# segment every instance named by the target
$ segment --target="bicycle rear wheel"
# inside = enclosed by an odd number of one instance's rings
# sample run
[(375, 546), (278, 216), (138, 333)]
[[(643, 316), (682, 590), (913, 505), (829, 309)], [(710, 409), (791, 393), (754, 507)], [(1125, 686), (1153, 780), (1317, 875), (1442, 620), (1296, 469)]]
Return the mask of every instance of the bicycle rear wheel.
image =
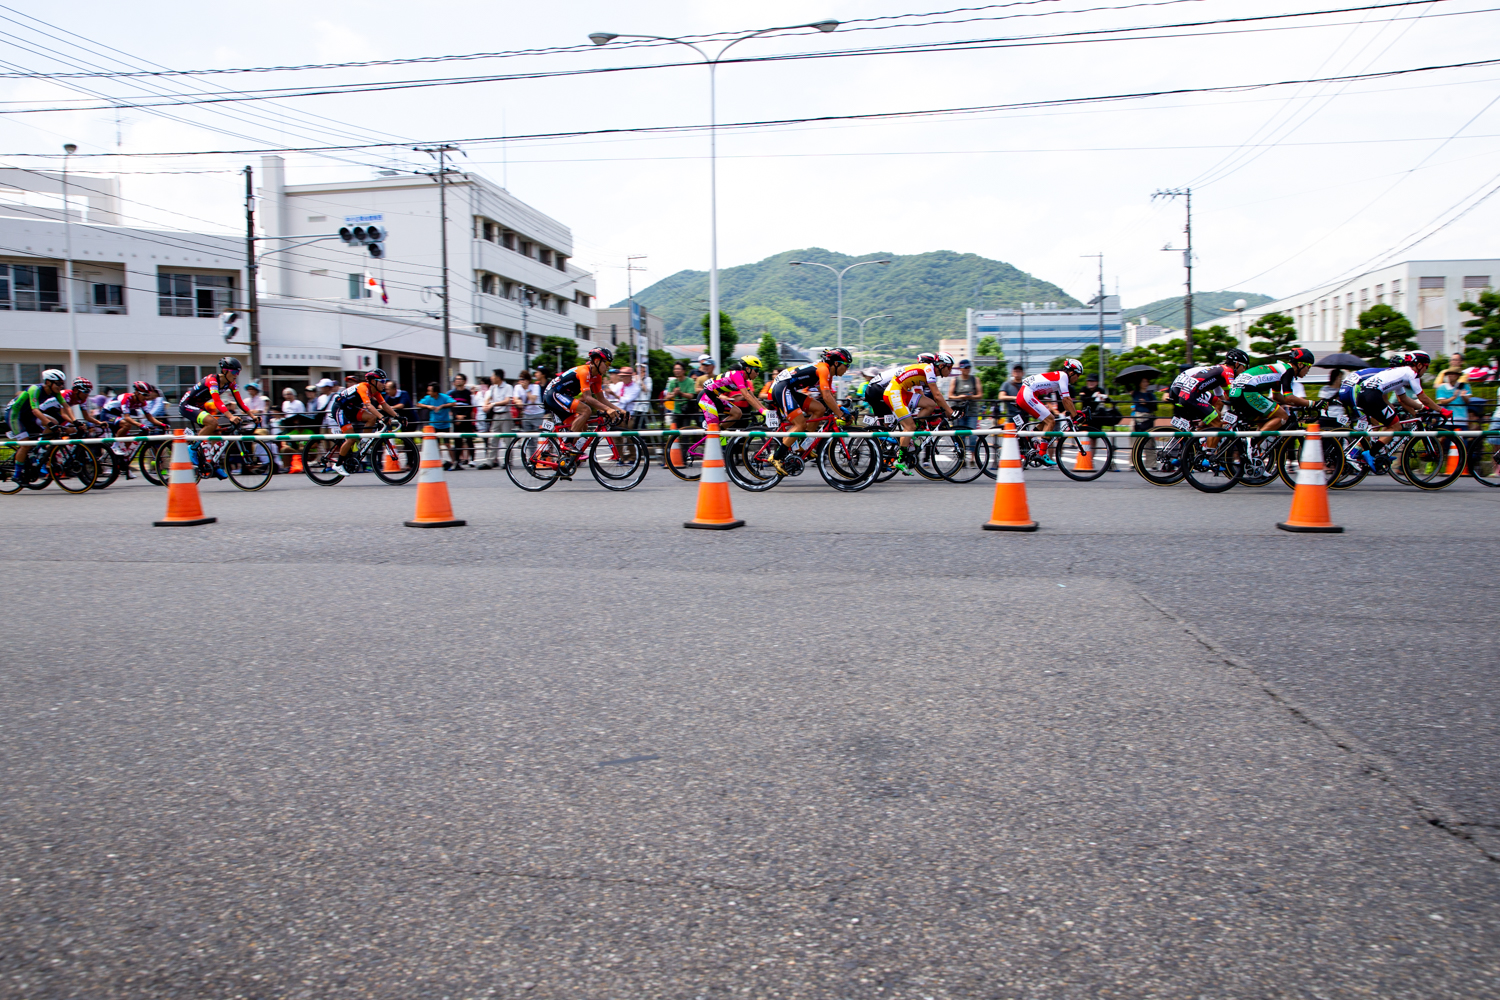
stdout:
[(330, 486), (340, 483), (345, 477), (333, 471), (332, 466), (338, 461), (341, 442), (334, 440), (312, 440), (304, 443), (302, 452), (304, 472), (307, 477), (319, 485)]
[[(1113, 459), (1115, 448), (1110, 438), (1090, 438), (1086, 434), (1071, 434), (1055, 440), (1052, 447), (1052, 455), (1059, 469), (1069, 479), (1082, 482), (1094, 481), (1105, 473)], [(1082, 469), (1078, 467), (1081, 462), (1090, 467)]]
[(1462, 473), (1464, 450), (1462, 440), (1455, 435), (1442, 435), (1435, 437), (1410, 438), (1400, 457), (1402, 470), (1410, 484), (1422, 490), (1433, 491), (1445, 488), (1457, 480)]
[[(371, 449), (372, 472), (383, 482), (389, 485), (403, 485), (415, 478), (420, 466), (420, 453), (415, 439), (408, 438), (379, 439), (376, 447)], [(393, 468), (386, 469), (388, 462)]]
[(989, 439), (984, 437), (955, 436), (939, 439), (933, 443), (938, 454), (937, 467), (946, 480), (959, 484), (971, 482), (983, 475), (990, 460)]
[(529, 492), (542, 492), (558, 482), (560, 475), (556, 442), (527, 437), (512, 439), (507, 446), (504, 459), (505, 471), (515, 486)]
[(95, 454), (85, 445), (65, 445), (52, 449), (47, 459), (47, 465), (52, 479), (62, 489), (70, 493), (82, 493), (92, 489), (98, 478), (98, 468)]
[(1206, 448), (1199, 439), (1184, 439), (1185, 444), (1183, 465), (1185, 479), (1193, 488), (1206, 493), (1223, 493), (1239, 483), (1244, 470), (1244, 441), (1221, 439), (1211, 448)]
[(113, 484), (117, 478), (121, 475), (128, 463), (128, 458), (115, 452), (112, 445), (89, 445), (88, 448), (93, 452), (98, 470), (98, 477), (93, 488), (102, 490)]
[(1469, 473), (1472, 478), (1486, 486), (1495, 487), (1500, 486), (1500, 433), (1487, 433), (1480, 437), (1470, 439), (1469, 464)]
[(169, 464), (158, 465), (158, 443), (148, 442), (142, 442), (139, 447), (135, 456), (136, 464), (144, 479), (152, 485), (161, 486), (167, 484), (170, 468)]
[(642, 481), (650, 468), (649, 450), (641, 439), (632, 437), (596, 438), (590, 446), (588, 458), (590, 470), (597, 482), (606, 489), (621, 491), (632, 489)]
[(1182, 481), (1184, 474), (1182, 459), (1185, 453), (1185, 439), (1171, 438), (1137, 438), (1131, 444), (1131, 462), (1136, 472), (1149, 483), (1159, 486), (1170, 486)]
[(675, 432), (664, 435), (662, 445), (666, 468), (676, 477), (687, 482), (697, 482), (702, 473), (703, 439), (701, 435), (687, 436)]
[(17, 445), (14, 441), (0, 440), (0, 494), (8, 495), (19, 492), (23, 487), (15, 478), (17, 465), (16, 460)]
[(724, 450), (724, 460), (727, 479), (739, 488), (751, 492), (763, 492), (777, 486), (783, 478), (770, 461), (776, 444), (770, 439), (748, 438), (734, 438)]
[(1278, 449), (1282, 439), (1265, 439), (1256, 437), (1239, 439), (1242, 446), (1239, 452), (1242, 467), (1238, 482), (1249, 487), (1261, 487), (1275, 481), (1278, 475)]
[(241, 440), (229, 442), (220, 460), (232, 483), (242, 491), (252, 492), (260, 490), (270, 482), (275, 468), (275, 455), (270, 445), (266, 442)]
[(819, 471), (829, 486), (842, 492), (857, 492), (872, 484), (879, 469), (879, 461), (876, 449), (870, 439), (830, 439), (819, 452), (817, 460)]

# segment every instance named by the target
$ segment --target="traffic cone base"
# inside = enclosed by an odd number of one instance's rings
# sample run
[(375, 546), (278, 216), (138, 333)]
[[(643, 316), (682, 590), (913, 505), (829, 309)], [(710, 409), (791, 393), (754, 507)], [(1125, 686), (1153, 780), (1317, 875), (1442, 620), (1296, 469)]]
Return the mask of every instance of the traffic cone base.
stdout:
[(1094, 447), (1092, 439), (1088, 439), (1079, 450), (1075, 462), (1075, 471), (1093, 471), (1094, 467), (1092, 453)]
[(1032, 532), (1038, 530), (1039, 524), (1030, 518), (1022, 471), (1022, 463), (1013, 423), (1007, 422), (1002, 440), (995, 495), (991, 519), (982, 525), (983, 530)]
[(433, 426), (426, 426), (422, 445), (420, 467), (418, 478), (415, 519), (404, 522), (405, 526), (419, 528), (440, 528), (466, 525), (466, 521), (454, 518), (450, 499), (443, 473), (443, 464)]
[(684, 528), (715, 530), (727, 530), (745, 525), (743, 520), (734, 518), (725, 469), (717, 424), (709, 424), (705, 429), (706, 435), (695, 517), (690, 521), (684, 522)]
[(1345, 529), (1332, 523), (1329, 507), (1319, 424), (1307, 424), (1307, 434), (1301, 456), (1289, 519), (1276, 525), (1281, 530), (1297, 533), (1340, 533)]
[(197, 489), (197, 476), (183, 429), (176, 429), (173, 443), (168, 482), (167, 510), (165, 520), (153, 521), (153, 526), (195, 526), (216, 523), (217, 517), (205, 517)]

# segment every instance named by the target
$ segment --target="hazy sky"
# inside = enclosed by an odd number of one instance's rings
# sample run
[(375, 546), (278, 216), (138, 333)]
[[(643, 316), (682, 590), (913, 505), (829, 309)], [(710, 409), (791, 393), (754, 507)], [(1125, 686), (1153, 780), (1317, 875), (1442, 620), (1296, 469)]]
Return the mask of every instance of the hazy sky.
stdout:
[[(948, 249), (1001, 259), (1089, 298), (1101, 250), (1109, 288), (1134, 305), (1181, 291), (1181, 237), (1182, 202), (1151, 202), (1154, 189), (1193, 186), (1197, 287), (1288, 294), (1329, 280), (1405, 244), (1500, 182), (1500, 64), (1368, 81), (1149, 98), (1094, 105), (861, 123), (814, 123), (720, 134), (720, 265), (730, 266), (794, 247), (819, 246), (852, 254)], [(529, 4), (452, 0), (442, 5), (265, 0), (250, 7), (155, 0), (149, 4), (79, 2), (0, 8), (4, 61), (14, 70), (57, 72), (63, 48), (26, 14), (128, 54), (132, 63), (184, 68), (275, 66), (578, 45), (591, 31), (675, 35), (758, 29), (835, 17), (856, 30), (744, 41), (733, 53), (756, 56), (1208, 21), (1296, 11), (1292, 4), (1233, 0), (1034, 0), (893, 21), (867, 20), (959, 8), (922, 2), (601, 3)], [(719, 121), (734, 122), (949, 108), (1271, 82), (1491, 59), (1500, 19), (1469, 0), (1415, 4), (1300, 19), (1158, 31), (1186, 37), (727, 65), (719, 70)], [(0, 115), (0, 165), (51, 166), (15, 153), (50, 153), (70, 139), (85, 153), (133, 153), (436, 140), (707, 123), (707, 69), (684, 67), (180, 108)], [(573, 227), (578, 264), (597, 269), (604, 300), (623, 297), (625, 255), (647, 255), (637, 288), (683, 268), (707, 267), (707, 136), (693, 134), (467, 143), (468, 165)], [(109, 96), (369, 82), (652, 64), (695, 58), (682, 46), (625, 51), (615, 45), (571, 53), (392, 67), (129, 81), (78, 79), (72, 85)], [(119, 167), (136, 222), (191, 229), (239, 228), (241, 179), (232, 172), (257, 158), (241, 154), (95, 162)], [(1497, 256), (1498, 195), (1398, 259)], [(423, 157), (401, 149), (290, 157), (290, 182), (366, 178), (378, 167), (421, 165)], [(0, 108), (55, 107), (89, 96), (50, 80), (0, 80)], [(1322, 11), (1362, 6), (1348, 0), (1307, 6)]]

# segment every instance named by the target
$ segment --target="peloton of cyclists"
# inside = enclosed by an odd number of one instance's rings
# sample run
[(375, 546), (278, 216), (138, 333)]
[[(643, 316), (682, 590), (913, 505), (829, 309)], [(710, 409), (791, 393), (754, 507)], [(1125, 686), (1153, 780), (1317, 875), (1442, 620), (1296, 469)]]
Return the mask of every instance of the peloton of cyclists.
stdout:
[[(892, 367), (881, 372), (864, 387), (863, 396), (875, 417), (893, 416), (906, 432), (914, 431), (917, 419), (930, 417), (940, 410), (951, 420), (954, 416), (953, 410), (936, 384), (936, 379), (950, 374), (955, 361), (950, 354), (940, 352), (920, 354), (916, 363)], [(900, 450), (894, 464), (903, 474), (909, 475), (916, 462), (913, 439), (909, 433), (899, 437)]]
[(1285, 359), (1247, 368), (1230, 383), (1228, 402), (1234, 415), (1259, 431), (1280, 429), (1290, 417), (1284, 405), (1311, 406), (1309, 400), (1291, 393), (1293, 379), (1305, 376), (1316, 359), (1313, 353), (1305, 348), (1295, 347), (1285, 355)]
[[(329, 405), (333, 420), (345, 434), (352, 433), (356, 423), (363, 423), (367, 431), (383, 413), (398, 428), (401, 424), (401, 417), (384, 397), (382, 388), (388, 377), (382, 369), (373, 369), (366, 372), (363, 380), (338, 392)], [(341, 444), (337, 461), (331, 466), (331, 471), (341, 476), (350, 475), (343, 463), (356, 443), (354, 439), (346, 439)]]
[[(840, 409), (831, 379), (843, 374), (852, 362), (852, 354), (844, 348), (832, 348), (823, 351), (819, 362), (787, 370), (772, 384), (771, 401), (790, 431), (805, 432), (809, 419), (820, 419), (826, 415), (839, 413)], [(785, 464), (795, 438), (787, 437), (777, 443), (770, 461), (781, 475), (792, 474)]]
[(1422, 388), (1421, 379), (1431, 364), (1431, 356), (1422, 350), (1401, 355), (1397, 360), (1401, 363), (1388, 368), (1365, 369), (1351, 374), (1340, 388), (1340, 395), (1351, 415), (1368, 421), (1368, 425), (1389, 432), (1370, 439), (1368, 447), (1359, 450), (1360, 456), (1372, 471), (1383, 472), (1388, 466), (1383, 450), (1400, 426), (1400, 417), (1393, 404), (1398, 403), (1406, 413), (1418, 413), (1426, 408), (1450, 416), (1452, 411), (1440, 407)]
[(144, 381), (135, 381), (128, 392), (106, 402), (100, 414), (110, 426), (113, 434), (118, 437), (129, 436), (145, 430), (165, 432), (169, 425), (152, 415), (146, 410), (147, 404), (160, 393), (153, 385)]

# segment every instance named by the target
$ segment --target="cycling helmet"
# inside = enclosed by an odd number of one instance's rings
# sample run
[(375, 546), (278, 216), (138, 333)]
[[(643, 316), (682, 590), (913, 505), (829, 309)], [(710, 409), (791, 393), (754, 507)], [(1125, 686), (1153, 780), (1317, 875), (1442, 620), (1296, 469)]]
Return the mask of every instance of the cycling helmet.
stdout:
[(94, 387), (91, 381), (83, 377), (79, 377), (74, 379), (72, 386), (73, 390), (81, 390), (86, 393), (91, 392)]
[(57, 382), (61, 383), (66, 381), (66, 376), (63, 371), (56, 369), (49, 369), (43, 372), (42, 377), (42, 382)]
[(613, 356), (612, 352), (602, 347), (595, 347), (588, 352), (588, 360), (591, 362), (599, 360), (606, 362), (612, 361)]
[(242, 364), (238, 359), (226, 356), (218, 361), (218, 369), (222, 372), (230, 372), (237, 373), (242, 370)]
[(939, 352), (933, 356), (933, 363), (939, 365), (943, 365), (951, 367), (955, 364), (955, 360), (950, 354), (943, 352)]
[(1076, 376), (1082, 374), (1084, 370), (1082, 363), (1077, 359), (1069, 358), (1064, 361), (1060, 369), (1070, 374)]
[(1431, 355), (1424, 351), (1419, 350), (1404, 355), (1402, 359), (1404, 363), (1410, 366), (1421, 366), (1430, 365), (1431, 361)]
[(365, 381), (378, 381), (383, 382), (387, 380), (387, 374), (381, 369), (375, 368), (366, 372), (364, 377)]
[(132, 385), (132, 391), (138, 395), (143, 395), (154, 391), (154, 387), (150, 383), (143, 381), (135, 381)]
[(938, 355), (933, 352), (924, 352), (917, 356), (918, 363), (933, 364), (937, 363)]
[(1310, 350), (1300, 347), (1294, 347), (1286, 355), (1286, 359), (1294, 364), (1311, 365), (1315, 363), (1315, 355)]
[(841, 348), (826, 349), (822, 354), (822, 360), (827, 363), (834, 364), (841, 364), (847, 366), (852, 363), (852, 355), (847, 349)]
[(762, 361), (759, 356), (751, 354), (741, 359), (740, 364), (743, 368), (751, 369), (757, 371), (762, 371), (764, 367)]
[(1223, 357), (1223, 362), (1233, 365), (1242, 369), (1248, 367), (1250, 362), (1249, 356), (1242, 350), (1235, 348), (1227, 350)]

